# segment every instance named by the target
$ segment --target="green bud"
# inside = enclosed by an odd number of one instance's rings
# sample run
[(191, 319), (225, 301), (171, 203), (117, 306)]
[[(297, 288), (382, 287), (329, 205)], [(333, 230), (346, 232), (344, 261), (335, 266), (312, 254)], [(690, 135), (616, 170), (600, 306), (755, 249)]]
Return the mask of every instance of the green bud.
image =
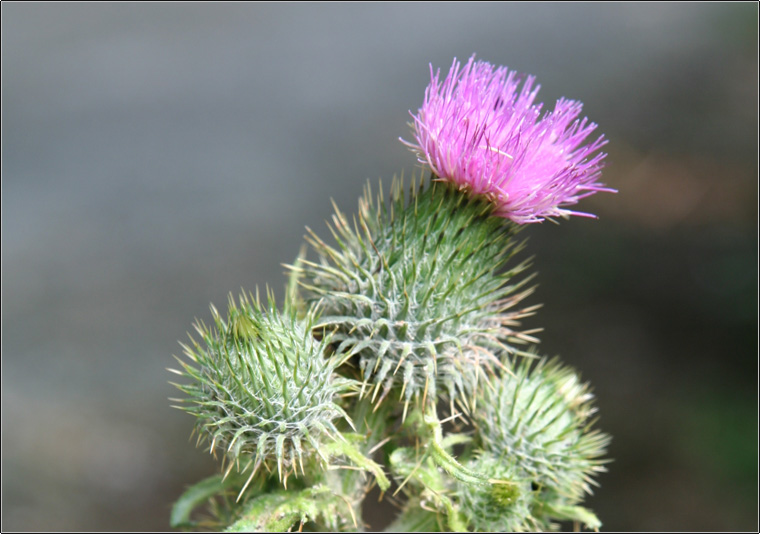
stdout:
[(492, 214), (492, 205), (484, 199), (470, 197), (447, 184), (434, 183), (426, 188), (413, 186), (407, 203), (401, 182), (394, 182), (389, 208), (380, 196), (375, 200), (368, 187), (360, 203), (358, 216), (352, 224), (336, 209), (331, 230), (339, 246), (328, 246), (312, 232), (308, 238), (319, 257), (319, 263), (302, 261), (299, 268), (310, 302), (321, 310), (320, 325), (333, 332), (338, 351), (356, 354), (366, 390), (382, 400), (393, 389), (407, 403), (414, 398), (431, 404), (441, 392), (452, 400), (470, 395), (480, 379), (500, 365), (496, 351), (513, 351), (513, 344), (534, 341), (529, 335), (510, 329), (533, 310), (514, 310), (515, 305), (533, 290), (519, 291), (525, 280), (515, 284), (514, 277), (528, 266), (524, 262), (503, 273), (508, 262), (520, 248), (514, 238), (518, 226)]
[(462, 513), (468, 518), (470, 526), (476, 531), (492, 532), (496, 531), (511, 532), (534, 531), (540, 526), (531, 514), (533, 498), (530, 480), (521, 477), (519, 470), (508, 460), (486, 453), (470, 461), (466, 465), (469, 469), (482, 473), (491, 479), (491, 484), (487, 485), (468, 484), (460, 481), (457, 482), (457, 495)]
[(563, 366), (556, 360), (549, 361), (524, 358), (513, 372), (505, 372), (490, 385), (480, 388), (474, 422), (484, 450), (491, 454), (509, 458), (521, 476), (531, 481), (539, 492), (538, 498), (550, 504), (574, 504), (581, 500), (585, 493), (590, 493), (594, 475), (605, 470), (599, 457), (604, 454), (610, 439), (608, 435), (590, 429), (593, 423), (590, 418), (595, 411), (591, 405), (592, 396), (586, 384), (581, 384), (573, 370)]
[(211, 452), (221, 447), (230, 463), (245, 471), (253, 465), (252, 476), (263, 462), (271, 469), (276, 465), (281, 478), (300, 467), (303, 472), (303, 457), (320, 451), (320, 442), (326, 437), (337, 437), (338, 431), (334, 424), (336, 418), (347, 416), (336, 400), (352, 383), (333, 372), (339, 362), (336, 357), (325, 357), (325, 350), (330, 339), (318, 341), (311, 335), (314, 318), (310, 315), (302, 322), (291, 312), (279, 314), (270, 296), (267, 310), (263, 309), (258, 299), (242, 295), (237, 306), (230, 294), (228, 317), (225, 321), (212, 305), (214, 325), (211, 329), (200, 323), (195, 325), (202, 342), (192, 341), (192, 347), (184, 346), (190, 364), (180, 360), (183, 370), (174, 372), (190, 379), (190, 383), (176, 386), (188, 395), (180, 408), (196, 416), (196, 429), (199, 433), (199, 441), (209, 439)]

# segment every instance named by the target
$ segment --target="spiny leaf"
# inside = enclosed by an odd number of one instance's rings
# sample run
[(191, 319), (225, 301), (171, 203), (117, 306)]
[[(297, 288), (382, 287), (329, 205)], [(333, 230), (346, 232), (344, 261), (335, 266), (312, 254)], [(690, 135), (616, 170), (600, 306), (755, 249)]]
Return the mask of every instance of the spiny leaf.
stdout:
[(173, 528), (190, 527), (195, 526), (195, 522), (191, 521), (190, 517), (193, 511), (200, 505), (204, 503), (210, 498), (222, 492), (226, 489), (226, 485), (221, 475), (214, 475), (199, 482), (188, 488), (180, 497), (173, 506), (170, 518), (170, 526)]

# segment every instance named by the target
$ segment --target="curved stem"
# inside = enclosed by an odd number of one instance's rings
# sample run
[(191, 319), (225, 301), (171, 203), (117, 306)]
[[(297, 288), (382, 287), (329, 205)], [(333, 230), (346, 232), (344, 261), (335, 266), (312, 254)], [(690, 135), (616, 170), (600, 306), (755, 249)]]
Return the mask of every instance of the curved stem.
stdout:
[(423, 420), (428, 429), (433, 433), (428, 444), (428, 449), (434, 461), (448, 473), (455, 478), (466, 483), (486, 486), (490, 484), (489, 479), (482, 475), (463, 466), (452, 456), (446, 451), (442, 444), (442, 428), (434, 407), (428, 409), (425, 414)]
[(370, 472), (374, 475), (381, 490), (386, 491), (390, 486), (390, 482), (384, 473), (381, 466), (363, 454), (352, 442), (366, 438), (357, 434), (344, 434), (345, 441), (336, 441), (325, 447), (330, 454), (335, 455), (343, 455), (349, 459), (355, 466)]

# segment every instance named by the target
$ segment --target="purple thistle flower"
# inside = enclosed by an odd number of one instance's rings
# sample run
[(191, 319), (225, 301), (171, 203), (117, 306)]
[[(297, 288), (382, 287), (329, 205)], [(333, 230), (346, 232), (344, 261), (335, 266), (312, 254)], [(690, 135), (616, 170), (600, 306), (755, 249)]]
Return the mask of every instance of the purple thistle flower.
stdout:
[(538, 222), (548, 217), (573, 215), (591, 217), (595, 215), (562, 208), (597, 192), (617, 192), (598, 182), (606, 153), (593, 153), (608, 142), (602, 136), (586, 146), (581, 144), (598, 126), (586, 119), (578, 120), (583, 103), (562, 98), (557, 102), (554, 110), (541, 116), (542, 103), (533, 104), (540, 87), (533, 76), (527, 76), (520, 90), (521, 77), (504, 67), (494, 68), (489, 62), (475, 61), (474, 54), (462, 70), (455, 58), (446, 80), (440, 82), (440, 69), (434, 73), (431, 65), (431, 82), (426, 89), (424, 102), (417, 115), (412, 114), (416, 143), (400, 140), (417, 153), (420, 162), (428, 164), (439, 180), (452, 182), (470, 193), (485, 196), (496, 205), (494, 213), (520, 224)]

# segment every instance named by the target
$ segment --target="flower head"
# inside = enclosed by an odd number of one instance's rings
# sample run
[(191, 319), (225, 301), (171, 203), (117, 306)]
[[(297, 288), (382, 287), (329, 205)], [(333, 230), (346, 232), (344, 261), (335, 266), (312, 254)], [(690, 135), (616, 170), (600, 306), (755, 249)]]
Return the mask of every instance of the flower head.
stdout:
[(485, 451), (500, 456), (506, 453), (521, 473), (541, 488), (540, 498), (547, 503), (576, 505), (586, 493), (591, 493), (590, 485), (597, 485), (593, 478), (598, 473), (605, 471), (603, 456), (610, 441), (609, 436), (591, 428), (594, 422), (592, 417), (596, 410), (592, 405), (593, 397), (587, 384), (582, 383), (573, 370), (560, 364), (558, 360), (524, 358), (510, 373), (504, 373), (487, 387), (481, 388), (477, 393), (477, 408), (473, 412), (478, 434)]
[(496, 206), (494, 214), (521, 224), (541, 221), (547, 217), (576, 215), (594, 217), (590, 214), (568, 210), (565, 206), (576, 204), (580, 199), (600, 191), (616, 192), (598, 182), (606, 154), (595, 152), (607, 142), (602, 135), (590, 144), (582, 145), (586, 139), (597, 127), (585, 118), (579, 119), (583, 103), (562, 98), (558, 100), (553, 111), (541, 114), (542, 104), (533, 104), (539, 89), (532, 75), (523, 80), (513, 71), (476, 60), (474, 54), (462, 69), (455, 59), (447, 77), (440, 83), (440, 69), (434, 73), (431, 65), (431, 82), (427, 87), (423, 104), (413, 122), (416, 144), (401, 140), (418, 154), (419, 162), (428, 164), (440, 180), (452, 182), (471, 193), (488, 197)]
[(319, 262), (304, 261), (294, 272), (303, 273), (308, 303), (320, 307), (319, 327), (331, 333), (338, 353), (358, 355), (358, 367), (364, 383), (361, 391), (371, 394), (372, 401), (382, 402), (392, 391), (408, 405), (412, 400), (422, 406), (436, 403), (441, 392), (453, 403), (460, 398), (465, 408), (478, 383), (502, 365), (495, 351), (517, 352), (516, 345), (536, 340), (518, 329), (520, 319), (532, 314), (533, 307), (517, 307), (534, 289), (524, 287), (531, 277), (518, 278), (529, 265), (525, 261), (504, 269), (522, 248), (513, 237), (519, 228), (491, 215), (488, 203), (461, 194), (448, 184), (431, 184), (426, 188), (413, 186), (407, 202), (401, 181), (396, 181), (392, 190), (390, 208), (384, 203), (382, 195), (373, 198), (368, 188), (361, 202), (356, 227), (338, 210), (331, 230), (339, 246), (331, 247), (312, 233), (308, 239), (319, 256)]
[(533, 501), (534, 497), (530, 479), (522, 476), (518, 468), (507, 458), (489, 453), (481, 453), (466, 463), (469, 469), (499, 481), (495, 484), (483, 485), (474, 485), (456, 481), (457, 494), (461, 510), (468, 519), (473, 530), (479, 532), (527, 532), (546, 531), (549, 525), (542, 524), (532, 515)]
[(320, 450), (320, 440), (338, 434), (334, 419), (348, 417), (337, 403), (338, 397), (350, 388), (351, 382), (334, 374), (338, 359), (325, 357), (326, 347), (330, 342), (329, 337), (317, 342), (311, 333), (314, 316), (309, 314), (304, 321), (296, 319), (293, 313), (278, 313), (271, 295), (267, 307), (243, 293), (237, 305), (230, 294), (228, 317), (225, 321), (212, 305), (214, 328), (209, 328), (201, 323), (195, 323), (202, 340), (184, 348), (190, 364), (180, 360), (183, 369), (174, 372), (191, 380), (189, 384), (175, 385), (189, 396), (181, 408), (197, 417), (196, 426), (201, 440), (210, 439), (212, 453), (218, 445), (224, 448), (231, 464), (242, 465), (245, 472), (253, 463), (251, 479), (260, 464), (276, 465), (281, 478), (299, 464), (303, 473), (303, 456)]

